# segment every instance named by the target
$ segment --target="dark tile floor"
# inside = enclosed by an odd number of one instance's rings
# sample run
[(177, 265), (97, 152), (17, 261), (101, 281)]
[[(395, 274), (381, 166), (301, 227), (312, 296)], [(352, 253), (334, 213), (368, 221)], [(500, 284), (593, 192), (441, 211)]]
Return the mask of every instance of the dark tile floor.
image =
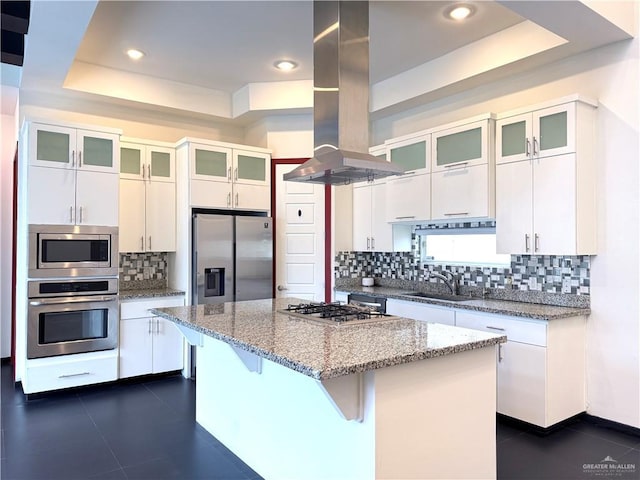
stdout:
[[(0, 381), (1, 397), (1, 479), (33, 479), (42, 480), (65, 479), (256, 479), (261, 478), (215, 439), (194, 422), (195, 384), (179, 376), (151, 378), (44, 395), (27, 400), (12, 384), (10, 366), (2, 364)], [(497, 432), (498, 476), (500, 480), (514, 479), (557, 480), (563, 479), (630, 480), (640, 479), (640, 436), (603, 427), (581, 419), (553, 433), (543, 436), (528, 428), (499, 419)], [(596, 470), (588, 464), (619, 466), (618, 470)], [(635, 465), (634, 471), (619, 470), (624, 465)], [(619, 463), (602, 461), (609, 457)]]

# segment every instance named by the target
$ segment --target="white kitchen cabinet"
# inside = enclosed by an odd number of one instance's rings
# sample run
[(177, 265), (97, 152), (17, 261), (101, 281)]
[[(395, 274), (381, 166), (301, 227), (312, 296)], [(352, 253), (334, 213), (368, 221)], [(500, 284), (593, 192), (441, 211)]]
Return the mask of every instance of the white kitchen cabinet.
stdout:
[(387, 178), (386, 197), (386, 221), (394, 223), (408, 223), (415, 224), (431, 219), (431, 175), (428, 173), (421, 173), (411, 172), (400, 176)]
[(447, 125), (432, 132), (431, 172), (444, 171), (462, 166), (486, 165), (494, 163), (494, 157), (495, 122), (493, 114), (488, 114)]
[(498, 253), (524, 254), (571, 255), (596, 254), (596, 202), (595, 187), (596, 181), (594, 147), (595, 129), (595, 109), (593, 104), (576, 100), (571, 102), (538, 109), (533, 112), (510, 115), (498, 121), (498, 163), (496, 167), (496, 234)]
[(546, 428), (586, 410), (585, 389), (585, 317), (580, 316), (547, 321), (485, 313), (472, 312), (458, 309), (456, 313), (456, 326), (507, 335), (508, 342), (498, 348), (498, 359), (497, 412)]
[(429, 173), (431, 169), (430, 155), (431, 151), (431, 135), (425, 132), (418, 132), (405, 136), (396, 138), (385, 142), (386, 156), (390, 162), (396, 164), (401, 167), (407, 172), (424, 173)]
[(65, 224), (118, 226), (118, 199), (119, 131), (94, 129), (90, 127), (80, 128), (76, 125), (54, 125), (26, 121), (22, 134), (22, 143), (27, 146), (28, 171), (27, 176), (27, 210), (28, 224)]
[(69, 125), (55, 125), (33, 122), (28, 124), (28, 139), (29, 165), (53, 168), (58, 168), (118, 174), (119, 169), (119, 132), (115, 130), (80, 128)]
[(502, 163), (574, 153), (579, 150), (584, 136), (580, 131), (586, 127), (588, 132), (592, 127), (593, 118), (593, 109), (597, 106), (596, 102), (573, 96), (532, 107), (502, 114), (496, 124), (497, 164)]
[(385, 208), (386, 194), (386, 184), (384, 179), (368, 183), (355, 184), (353, 188), (353, 248), (357, 251), (393, 251), (393, 233), (392, 226), (386, 222)]
[(118, 356), (116, 350), (102, 351), (25, 360), (25, 372), (22, 378), (22, 386), (24, 394), (29, 394), (57, 390), (118, 380)]
[(180, 296), (149, 299), (125, 300), (121, 305), (119, 357), (119, 378), (126, 378), (141, 375), (160, 373), (170, 371), (183, 369), (183, 340), (182, 335), (173, 322), (152, 315), (147, 311), (152, 308), (157, 308), (184, 305), (184, 299)]
[(460, 219), (491, 218), (495, 217), (495, 190), (494, 119), (492, 113), (446, 126), (432, 133), (431, 219), (453, 221)]
[(176, 221), (175, 156), (175, 151), (168, 144), (150, 143), (130, 143), (122, 143), (122, 155), (120, 182), (120, 210), (119, 251), (124, 252), (164, 252), (175, 251), (176, 245), (175, 237)]
[(432, 184), (432, 220), (445, 220), (454, 221), (458, 219), (481, 218), (493, 218), (495, 214), (495, 175), (490, 167), (486, 165), (463, 166), (435, 172), (431, 174)]
[(191, 205), (195, 207), (224, 208), (254, 210), (270, 210), (271, 195), (270, 190), (270, 177), (271, 159), (270, 154), (267, 150), (255, 149), (216, 142), (192, 141), (187, 139), (177, 147), (188, 149), (188, 156), (190, 175)]
[(66, 224), (118, 226), (118, 175), (89, 171), (79, 171), (71, 169), (52, 168), (36, 166), (29, 166), (27, 187), (28, 197), (27, 203), (28, 215), (28, 223), (33, 224)]
[(419, 302), (398, 300), (399, 299), (388, 299), (386, 306), (386, 313), (398, 316), (427, 322), (444, 324), (453, 326), (455, 323), (455, 317), (456, 313), (454, 309)]

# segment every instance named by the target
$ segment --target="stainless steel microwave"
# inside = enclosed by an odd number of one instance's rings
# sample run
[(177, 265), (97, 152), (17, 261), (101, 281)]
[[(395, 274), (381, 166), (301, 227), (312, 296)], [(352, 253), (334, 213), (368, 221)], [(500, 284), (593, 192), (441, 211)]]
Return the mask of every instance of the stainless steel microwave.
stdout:
[(31, 224), (29, 228), (29, 278), (69, 277), (84, 276), (118, 276), (118, 227), (67, 225), (39, 225)]

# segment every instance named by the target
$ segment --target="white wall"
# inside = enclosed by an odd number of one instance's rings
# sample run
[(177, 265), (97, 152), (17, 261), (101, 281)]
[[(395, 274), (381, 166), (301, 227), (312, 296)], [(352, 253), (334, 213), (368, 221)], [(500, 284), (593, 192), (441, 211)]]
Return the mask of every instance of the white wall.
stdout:
[(13, 105), (13, 112), (4, 110), (0, 118), (1, 140), (0, 175), (0, 358), (10, 357), (11, 352), (11, 305), (12, 283), (12, 221), (13, 163), (17, 138), (17, 105)]
[(496, 113), (576, 93), (599, 100), (598, 117), (597, 158), (599, 163), (597, 195), (598, 202), (598, 255), (592, 258), (591, 279), (591, 314), (588, 321), (587, 370), (588, 413), (640, 428), (640, 304), (637, 299), (640, 288), (640, 221), (639, 166), (640, 162), (639, 113), (640, 98), (638, 92), (640, 42), (636, 39), (621, 42), (471, 90), (416, 109), (375, 121), (372, 145), (384, 140), (489, 111)]

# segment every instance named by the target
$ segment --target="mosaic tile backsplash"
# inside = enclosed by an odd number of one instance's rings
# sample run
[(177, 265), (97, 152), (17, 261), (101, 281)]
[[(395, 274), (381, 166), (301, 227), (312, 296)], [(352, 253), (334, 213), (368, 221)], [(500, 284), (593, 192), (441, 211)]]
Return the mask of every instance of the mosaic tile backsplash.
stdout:
[(590, 256), (545, 256), (511, 255), (511, 267), (483, 267), (459, 265), (433, 264), (420, 265), (419, 256), (411, 252), (339, 252), (335, 259), (335, 278), (356, 278), (366, 276), (381, 278), (436, 283), (441, 282), (436, 278), (429, 278), (430, 273), (445, 270), (459, 274), (461, 286), (497, 289), (510, 289), (551, 293), (564, 293), (578, 295), (590, 295)]
[(168, 260), (166, 252), (155, 252), (151, 253), (120, 253), (119, 281), (120, 290), (127, 290), (145, 288), (163, 288), (167, 286), (168, 269), (167, 271)]

